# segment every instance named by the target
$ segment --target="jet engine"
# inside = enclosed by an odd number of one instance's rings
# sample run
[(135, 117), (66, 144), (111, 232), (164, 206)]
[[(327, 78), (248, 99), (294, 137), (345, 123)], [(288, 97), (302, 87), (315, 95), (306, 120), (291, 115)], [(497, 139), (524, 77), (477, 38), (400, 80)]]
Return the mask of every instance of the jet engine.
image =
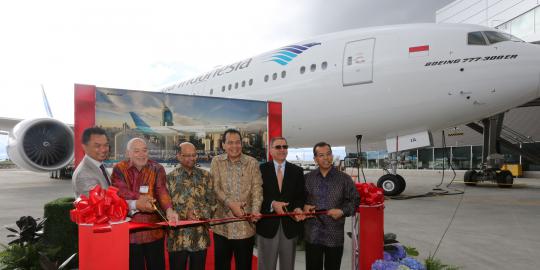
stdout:
[(7, 151), (10, 159), (18, 166), (25, 169), (38, 172), (58, 170), (68, 165), (72, 160), (74, 156), (74, 134), (71, 128), (67, 125), (57, 120), (50, 118), (39, 118), (37, 119), (30, 119), (24, 120), (17, 124), (9, 135)]

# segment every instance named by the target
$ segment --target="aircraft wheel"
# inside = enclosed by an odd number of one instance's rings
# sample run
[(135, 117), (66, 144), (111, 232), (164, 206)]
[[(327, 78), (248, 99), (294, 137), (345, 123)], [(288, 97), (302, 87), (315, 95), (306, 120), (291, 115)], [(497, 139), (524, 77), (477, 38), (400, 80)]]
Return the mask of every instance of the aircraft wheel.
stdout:
[(405, 182), (401, 176), (397, 176), (392, 174), (387, 174), (380, 177), (377, 183), (377, 187), (383, 188), (383, 192), (385, 196), (393, 196), (398, 195), (404, 190), (405, 186)]
[(465, 184), (469, 186), (476, 186), (477, 182), (476, 175), (477, 175), (476, 171), (472, 170), (470, 170), (465, 172), (464, 179)]
[(511, 188), (513, 184), (513, 176), (510, 171), (504, 170), (503, 170), (498, 173), (497, 174), (497, 183), (500, 188)]
[(401, 183), (401, 187), (399, 191), (398, 190), (398, 194), (400, 194), (405, 190), (406, 186), (406, 182), (405, 180), (401, 175), (397, 174), (395, 175)]

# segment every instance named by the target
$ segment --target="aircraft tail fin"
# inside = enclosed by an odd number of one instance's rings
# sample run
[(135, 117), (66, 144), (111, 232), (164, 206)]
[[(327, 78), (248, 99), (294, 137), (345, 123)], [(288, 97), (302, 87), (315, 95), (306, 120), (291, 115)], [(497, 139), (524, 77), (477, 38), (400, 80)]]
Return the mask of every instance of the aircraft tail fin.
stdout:
[(135, 124), (137, 128), (150, 128), (150, 125), (149, 125), (141, 118), (134, 112), (129, 112), (130, 116), (132, 117), (133, 121)]
[(42, 93), (43, 100), (46, 113), (47, 113), (48, 117), (53, 118), (53, 116), (48, 100), (45, 92), (44, 87), (45, 86), (41, 85)]

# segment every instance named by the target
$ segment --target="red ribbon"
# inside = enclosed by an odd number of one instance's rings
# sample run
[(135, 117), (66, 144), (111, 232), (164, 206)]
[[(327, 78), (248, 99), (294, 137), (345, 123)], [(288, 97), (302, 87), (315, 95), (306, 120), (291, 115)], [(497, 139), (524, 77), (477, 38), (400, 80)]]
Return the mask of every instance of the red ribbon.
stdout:
[[(230, 217), (210, 219), (198, 220), (182, 220), (175, 223), (173, 222), (160, 222), (155, 224), (163, 226), (182, 227), (191, 226), (196, 225), (210, 223), (210, 226), (219, 225), (224, 223), (242, 221), (249, 221), (254, 215), (249, 214), (242, 217)], [(261, 214), (256, 216), (259, 218), (281, 217), (288, 216), (292, 217), (299, 215), (304, 215), (308, 217), (314, 217), (318, 215), (327, 215), (328, 211), (315, 211), (317, 212), (302, 213), (290, 212), (286, 212), (283, 214)]]
[(78, 224), (87, 224), (102, 225), (125, 220), (128, 212), (128, 207), (126, 201), (117, 195), (118, 188), (111, 186), (107, 189), (102, 189), (100, 185), (97, 185), (89, 191), (89, 196), (81, 195), (74, 203), (75, 209), (70, 210), (70, 217), (72, 221)]
[(369, 206), (379, 205), (384, 203), (384, 195), (383, 190), (382, 188), (378, 188), (374, 183), (356, 183), (356, 187), (358, 192), (359, 192), (361, 200), (360, 205)]

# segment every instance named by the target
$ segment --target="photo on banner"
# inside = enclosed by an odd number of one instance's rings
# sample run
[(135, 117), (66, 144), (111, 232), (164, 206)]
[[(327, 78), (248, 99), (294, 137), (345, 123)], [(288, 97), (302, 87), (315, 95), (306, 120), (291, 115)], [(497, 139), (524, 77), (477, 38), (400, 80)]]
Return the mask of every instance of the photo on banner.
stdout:
[(207, 167), (213, 157), (222, 153), (221, 142), (221, 136), (225, 130), (231, 128), (239, 130), (242, 135), (244, 152), (260, 161), (266, 161), (266, 147), (268, 135), (267, 124), (268, 119), (267, 102), (261, 101), (243, 100), (153, 92), (103, 88), (97, 87), (95, 105), (95, 125), (105, 129), (110, 140), (110, 156), (108, 161), (111, 165), (126, 158), (125, 151), (127, 143), (130, 139), (138, 137), (147, 140), (150, 159), (170, 165), (177, 164), (176, 156), (177, 144), (184, 142), (191, 142), (196, 146), (201, 166)]

